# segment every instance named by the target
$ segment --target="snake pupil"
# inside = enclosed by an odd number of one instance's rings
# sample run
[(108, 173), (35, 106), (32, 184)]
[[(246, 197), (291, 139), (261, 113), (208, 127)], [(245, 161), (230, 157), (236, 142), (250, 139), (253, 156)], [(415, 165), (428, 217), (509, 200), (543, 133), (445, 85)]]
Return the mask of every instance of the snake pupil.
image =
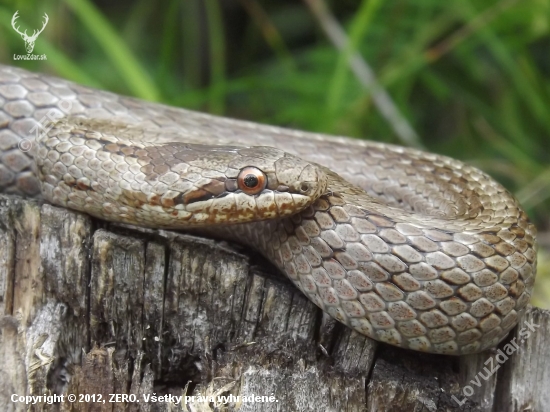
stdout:
[(243, 180), (244, 185), (249, 188), (255, 188), (259, 183), (258, 177), (252, 174), (249, 174), (245, 176)]

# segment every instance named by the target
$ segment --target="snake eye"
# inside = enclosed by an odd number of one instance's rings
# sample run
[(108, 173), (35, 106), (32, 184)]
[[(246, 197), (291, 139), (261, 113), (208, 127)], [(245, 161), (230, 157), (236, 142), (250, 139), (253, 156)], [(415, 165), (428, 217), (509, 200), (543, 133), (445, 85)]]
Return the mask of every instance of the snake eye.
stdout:
[(265, 188), (267, 183), (267, 179), (265, 175), (262, 171), (257, 168), (253, 167), (244, 167), (240, 172), (237, 179), (238, 184), (238, 188), (245, 193), (250, 195), (254, 195), (259, 193)]

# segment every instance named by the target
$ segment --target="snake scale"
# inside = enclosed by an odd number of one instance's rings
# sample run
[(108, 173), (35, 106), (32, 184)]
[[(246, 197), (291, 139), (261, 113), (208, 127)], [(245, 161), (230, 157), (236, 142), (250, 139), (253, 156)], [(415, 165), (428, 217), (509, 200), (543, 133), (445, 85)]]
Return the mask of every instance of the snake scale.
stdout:
[(0, 191), (41, 197), (54, 204), (81, 211), (105, 220), (156, 228), (191, 229), (248, 244), (263, 254), (323, 311), (364, 335), (400, 347), (427, 352), (458, 355), (478, 352), (497, 345), (518, 322), (532, 293), (536, 269), (536, 229), (513, 196), (485, 173), (454, 159), (405, 147), (311, 133), (229, 119), (138, 100), (74, 84), (68, 81), (7, 66), (0, 66)]

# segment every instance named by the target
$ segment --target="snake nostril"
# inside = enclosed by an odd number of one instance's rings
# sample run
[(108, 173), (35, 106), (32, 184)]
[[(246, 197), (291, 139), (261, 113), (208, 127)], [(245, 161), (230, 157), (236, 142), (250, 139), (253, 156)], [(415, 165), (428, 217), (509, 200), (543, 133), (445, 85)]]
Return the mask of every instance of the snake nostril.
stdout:
[(308, 184), (306, 183), (302, 183), (300, 187), (300, 191), (303, 193), (307, 192), (310, 188)]

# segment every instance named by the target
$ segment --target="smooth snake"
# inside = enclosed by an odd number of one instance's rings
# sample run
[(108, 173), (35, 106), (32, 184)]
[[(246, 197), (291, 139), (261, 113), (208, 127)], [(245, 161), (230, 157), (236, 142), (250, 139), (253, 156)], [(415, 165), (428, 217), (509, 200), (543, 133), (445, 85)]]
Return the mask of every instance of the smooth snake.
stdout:
[(68, 81), (7, 66), (0, 66), (0, 191), (28, 196), (40, 196), (54, 204), (81, 211), (105, 220), (155, 228), (189, 229), (251, 245), (279, 268), (312, 301), (331, 316), (368, 337), (397, 346), (427, 352), (458, 355), (478, 352), (497, 345), (517, 323), (530, 298), (536, 273), (536, 229), (513, 196), (485, 173), (454, 159), (409, 148), (361, 140), (323, 135), (225, 118), (144, 101), (78, 85)]

